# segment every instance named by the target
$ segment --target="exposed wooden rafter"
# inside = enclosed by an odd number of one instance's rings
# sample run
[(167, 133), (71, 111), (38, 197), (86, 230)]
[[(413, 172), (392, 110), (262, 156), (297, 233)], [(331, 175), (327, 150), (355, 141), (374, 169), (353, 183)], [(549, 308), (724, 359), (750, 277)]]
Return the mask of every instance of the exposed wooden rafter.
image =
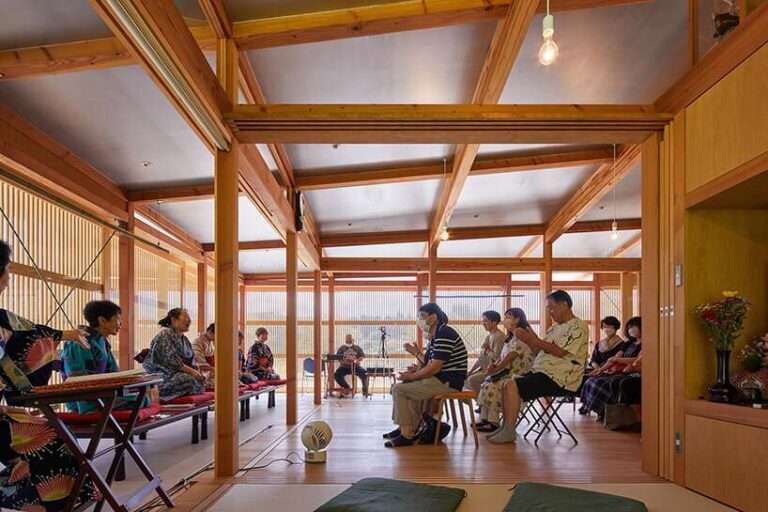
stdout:
[(521, 258), (529, 257), (543, 241), (543, 235), (538, 235), (533, 237), (532, 237), (518, 253), (516, 257)]
[[(406, 0), (398, 2), (322, 11), (236, 22), (232, 28), (236, 43), (240, 49), (272, 47), (429, 28), (474, 22), (480, 20), (501, 18), (505, 13), (510, 0)], [(0, 51), (0, 71), (4, 79), (25, 78), (45, 74), (77, 71), (127, 65), (135, 62), (130, 53), (117, 38), (103, 38)], [(637, 3), (649, 0), (551, 0), (553, 12)], [(198, 45), (207, 50), (214, 48), (218, 31), (205, 26), (189, 27)], [(209, 4), (216, 9), (213, 13), (218, 15), (221, 1), (202, 0), (201, 5)]]
[[(476, 159), (470, 171), (470, 176), (563, 167), (568, 167), (589, 164), (600, 164), (610, 160), (612, 153), (609, 147), (553, 148), (538, 149)], [(414, 181), (443, 178), (445, 174), (442, 161), (427, 164), (399, 166), (390, 166), (374, 169), (364, 169), (340, 172), (306, 174), (296, 178), (296, 187), (302, 190), (316, 190), (388, 183)]]
[(631, 250), (641, 244), (642, 238), (642, 233), (638, 233), (632, 237), (617, 248), (609, 255), (612, 257), (622, 257)]
[[(274, 249), (281, 249), (285, 248), (285, 241), (278, 239), (273, 240), (251, 241), (239, 242), (239, 251), (261, 250)], [(204, 243), (202, 246), (203, 251), (207, 253), (211, 253), (215, 251), (215, 243)]]
[(595, 172), (587, 180), (571, 197), (561, 208), (548, 224), (544, 237), (544, 242), (552, 242), (565, 232), (585, 213), (628, 174), (640, 161), (641, 151), (639, 145), (632, 145), (623, 151), (616, 161), (615, 168), (612, 163), (603, 165)]
[(213, 197), (213, 180), (202, 183), (190, 185), (177, 185), (163, 186), (154, 188), (131, 190), (124, 191), (128, 200), (133, 203), (148, 203), (169, 202), (188, 201), (198, 199), (208, 199)]
[[(653, 106), (630, 105), (415, 105), (290, 104), (286, 105), (238, 105), (225, 116), (239, 140), (244, 143), (419, 143), (445, 143), (468, 144), (493, 143), (551, 143), (576, 144), (640, 143), (651, 134), (662, 130), (671, 119), (670, 115), (657, 112)], [(455, 158), (454, 167), (463, 159)]]
[[(404, 272), (427, 272), (429, 267), (429, 258), (351, 258), (338, 257), (334, 258), (322, 258), (321, 267), (322, 271), (343, 272), (376, 272), (381, 274)], [(442, 273), (451, 272), (538, 272), (544, 270), (544, 258), (437, 258), (437, 271)], [(563, 271), (608, 272), (617, 272), (640, 271), (640, 258), (552, 258), (552, 270)]]

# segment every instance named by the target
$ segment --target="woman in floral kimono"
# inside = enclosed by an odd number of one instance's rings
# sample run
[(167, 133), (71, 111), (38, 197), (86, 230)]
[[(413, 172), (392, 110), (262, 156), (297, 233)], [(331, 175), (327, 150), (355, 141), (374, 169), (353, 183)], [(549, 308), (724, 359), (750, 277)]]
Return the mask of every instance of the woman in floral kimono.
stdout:
[[(31, 414), (25, 409), (0, 406), (0, 462), (5, 467), (0, 473), (0, 507), (21, 510), (39, 512), (63, 510), (78, 473), (78, 464), (69, 450), (45, 418)], [(84, 333), (78, 330), (62, 331), (35, 324), (6, 310), (0, 309), (0, 374), (6, 396), (12, 396), (28, 390), (32, 386), (46, 385), (51, 375), (59, 344), (65, 339), (87, 346)], [(9, 283), (10, 247), (0, 240), (0, 294), (5, 291)], [(80, 495), (80, 501), (92, 500), (95, 495), (92, 483), (88, 479)]]
[(530, 347), (516, 338), (513, 333), (514, 329), (518, 327), (526, 329), (530, 327), (523, 309), (518, 308), (511, 308), (505, 312), (503, 322), (506, 329), (509, 334), (503, 346), (499, 360), (492, 363), (486, 371), (488, 376), (482, 384), (478, 398), (481, 420), (477, 427), (478, 432), (494, 432), (499, 426), (502, 404), (502, 390), (504, 382), (511, 379), (529, 372), (533, 361), (533, 355)]
[(247, 367), (248, 371), (255, 375), (260, 380), (279, 380), (280, 376), (274, 371), (274, 357), (270, 348), (267, 344), (269, 334), (266, 328), (260, 326), (256, 332), (256, 340), (250, 348), (248, 356)]
[(205, 377), (198, 369), (194, 361), (194, 353), (189, 339), (183, 334), (189, 330), (191, 320), (186, 310), (181, 308), (174, 308), (169, 311), (165, 318), (158, 322), (162, 328), (152, 341), (146, 358), (142, 364), (148, 373), (157, 373), (163, 375), (164, 382), (159, 386), (160, 400), (169, 401), (182, 396), (199, 394), (205, 391)]

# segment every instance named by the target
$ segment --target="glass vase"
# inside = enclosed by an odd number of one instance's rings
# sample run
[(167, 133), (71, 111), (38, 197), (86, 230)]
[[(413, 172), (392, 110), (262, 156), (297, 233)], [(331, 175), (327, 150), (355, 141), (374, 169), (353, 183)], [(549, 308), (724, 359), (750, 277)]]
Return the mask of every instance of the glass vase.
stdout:
[(716, 383), (710, 386), (708, 390), (709, 400), (714, 402), (733, 403), (737, 402), (738, 391), (736, 387), (731, 384), (730, 377), (730, 362), (731, 350), (716, 350), (717, 360), (717, 379)]

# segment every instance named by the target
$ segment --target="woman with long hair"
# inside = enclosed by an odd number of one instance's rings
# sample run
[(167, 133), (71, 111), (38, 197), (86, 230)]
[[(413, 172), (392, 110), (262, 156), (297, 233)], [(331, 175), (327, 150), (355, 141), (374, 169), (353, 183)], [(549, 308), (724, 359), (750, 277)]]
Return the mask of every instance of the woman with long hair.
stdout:
[[(42, 416), (34, 415), (26, 409), (0, 405), (0, 463), (5, 467), (0, 473), (0, 508), (17, 510), (52, 511), (63, 510), (80, 470), (79, 464), (55, 431)], [(64, 331), (37, 324), (0, 308), (0, 377), (4, 386), (2, 393), (8, 396), (17, 395), (48, 383), (58, 356), (58, 348), (64, 340), (82, 345), (85, 349), (89, 348), (84, 332), (77, 329)], [(0, 295), (8, 289), (10, 277), (11, 247), (0, 240)], [(81, 504), (95, 498), (92, 482), (88, 479), (79, 497)]]
[(191, 322), (189, 315), (185, 309), (179, 308), (173, 308), (158, 323), (161, 327), (160, 331), (151, 342), (148, 355), (142, 364), (148, 373), (160, 373), (163, 377), (163, 382), (159, 387), (160, 398), (164, 401), (169, 401), (182, 396), (199, 394), (205, 391), (205, 377), (198, 369), (194, 361), (194, 353), (191, 343), (184, 333), (188, 332)]
[(480, 422), (477, 426), (477, 430), (481, 432), (493, 432), (499, 428), (502, 403), (502, 391), (504, 383), (508, 380), (525, 374), (530, 371), (533, 360), (533, 354), (529, 346), (517, 339), (513, 331), (518, 328), (526, 329), (530, 328), (525, 312), (520, 308), (511, 308), (505, 312), (503, 323), (508, 333), (499, 359), (495, 361), (486, 369), (487, 377), (481, 386), (478, 401), (480, 408)]

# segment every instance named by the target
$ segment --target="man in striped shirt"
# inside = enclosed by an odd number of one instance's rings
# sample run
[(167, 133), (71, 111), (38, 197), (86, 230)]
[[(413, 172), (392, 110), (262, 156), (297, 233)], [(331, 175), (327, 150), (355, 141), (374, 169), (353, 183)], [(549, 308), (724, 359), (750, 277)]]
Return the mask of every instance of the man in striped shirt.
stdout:
[(402, 381), (392, 386), (393, 406), (393, 421), (399, 428), (383, 436), (388, 440), (384, 445), (390, 447), (409, 446), (417, 441), (416, 431), (428, 406), (429, 400), (438, 395), (455, 390), (460, 391), (463, 387), (467, 372), (467, 350), (462, 338), (452, 327), (448, 326), (448, 317), (435, 303), (427, 303), (419, 309), (417, 325), (430, 341), (424, 361), (414, 365), (398, 377)]

